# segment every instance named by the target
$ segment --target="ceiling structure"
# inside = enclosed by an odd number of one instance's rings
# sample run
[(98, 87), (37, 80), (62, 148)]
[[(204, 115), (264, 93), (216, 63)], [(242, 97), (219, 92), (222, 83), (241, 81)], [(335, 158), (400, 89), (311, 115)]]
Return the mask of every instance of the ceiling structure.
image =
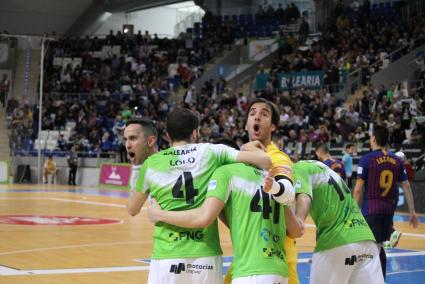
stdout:
[(6, 31), (12, 34), (41, 35), (54, 32), (59, 35), (80, 35), (89, 29), (101, 25), (108, 17), (111, 13), (128, 12), (155, 7), (181, 2), (185, 1), (167, 0), (160, 0), (158, 1), (150, 0), (49, 0), (0, 0), (0, 32)]

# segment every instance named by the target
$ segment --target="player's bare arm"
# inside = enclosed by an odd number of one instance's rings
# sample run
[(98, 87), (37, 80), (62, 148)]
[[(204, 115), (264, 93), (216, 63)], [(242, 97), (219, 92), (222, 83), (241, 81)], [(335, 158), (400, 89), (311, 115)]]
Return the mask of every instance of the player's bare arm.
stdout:
[[(271, 167), (272, 163), (270, 158), (266, 152), (260, 147), (255, 146), (256, 145), (260, 145), (262, 144), (257, 141), (253, 142), (249, 142), (250, 145), (241, 148), (245, 149), (239, 152), (236, 159), (237, 162), (248, 163), (264, 169), (268, 169)], [(255, 145), (253, 143), (256, 142)]]
[(364, 185), (364, 180), (359, 178), (356, 181), (355, 187), (353, 193), (353, 197), (357, 202), (360, 206), (362, 199), (362, 197)]
[(291, 238), (298, 238), (304, 235), (305, 227), (303, 221), (298, 218), (295, 214), (292, 208), (288, 206), (285, 206), (285, 218), (287, 235)]
[(129, 215), (134, 216), (135, 216), (140, 213), (140, 211), (142, 207), (146, 200), (147, 200), (148, 196), (146, 193), (141, 192), (133, 191), (130, 196), (127, 205), (127, 211)]
[(410, 225), (414, 228), (417, 228), (419, 223), (418, 217), (415, 211), (413, 196), (410, 185), (411, 184), (407, 181), (405, 181), (401, 183), (401, 186), (404, 192), (408, 206), (409, 212), (409, 221)]
[(215, 221), (222, 210), (224, 206), (224, 202), (216, 197), (207, 197), (201, 207), (189, 210), (183, 211), (168, 211), (162, 210), (158, 204), (155, 199), (152, 199), (148, 211), (149, 218), (153, 223), (160, 222), (164, 222), (173, 225), (186, 228), (203, 228), (208, 226)]

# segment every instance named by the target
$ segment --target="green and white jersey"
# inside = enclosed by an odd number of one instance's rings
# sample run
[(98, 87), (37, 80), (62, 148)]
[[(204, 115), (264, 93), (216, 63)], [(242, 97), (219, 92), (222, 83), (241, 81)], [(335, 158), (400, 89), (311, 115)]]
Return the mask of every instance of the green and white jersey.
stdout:
[(317, 161), (299, 161), (294, 166), (294, 177), (296, 194), (304, 193), (311, 197), (312, 201), (310, 214), (316, 225), (317, 229), (316, 247), (315, 252), (331, 249), (346, 244), (367, 240), (375, 241), (374, 237), (358, 206), (357, 202), (352, 198), (350, 190), (338, 174), (322, 163)]
[(142, 165), (132, 165), (131, 172), (130, 180), (129, 183), (130, 187), (130, 191), (134, 191), (135, 190), (138, 177), (141, 166)]
[[(136, 191), (148, 193), (157, 200), (163, 210), (172, 211), (188, 210), (201, 206), (206, 196), (208, 182), (216, 168), (222, 165), (236, 162), (238, 151), (224, 145), (202, 144), (189, 144), (164, 150), (153, 155), (144, 162), (140, 170), (136, 186)], [(158, 259), (184, 258), (214, 256), (222, 254), (219, 239), (217, 221), (206, 228), (193, 229), (183, 228), (163, 223), (156, 223), (154, 230), (154, 241), (152, 258)]]
[(273, 199), (271, 195), (262, 191), (263, 180), (267, 173), (254, 167), (239, 163), (220, 167), (214, 173), (209, 183), (207, 197), (217, 197), (225, 203), (225, 212), (230, 229), (234, 252), (233, 271), (232, 278), (256, 275), (276, 274), (288, 277), (287, 263), (283, 245), (286, 234), (284, 207)]

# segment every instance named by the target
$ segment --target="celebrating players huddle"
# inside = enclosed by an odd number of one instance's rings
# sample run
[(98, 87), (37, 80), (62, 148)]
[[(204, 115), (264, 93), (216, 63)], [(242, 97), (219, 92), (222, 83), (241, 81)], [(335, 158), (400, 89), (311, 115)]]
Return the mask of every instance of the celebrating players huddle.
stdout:
[[(283, 283), (299, 283), (296, 267), (297, 255), (294, 239), (304, 235), (304, 220), (310, 214), (317, 227), (317, 242), (311, 268), (310, 283), (385, 283), (379, 258), (379, 250), (375, 240), (380, 241), (372, 231), (342, 178), (323, 163), (316, 161), (301, 161), (293, 165), (289, 157), (275, 146), (271, 139), (279, 124), (279, 112), (274, 104), (264, 99), (258, 99), (252, 102), (248, 110), (246, 128), (251, 141), (237, 150), (237, 146), (223, 139), (220, 144), (197, 143), (199, 136), (199, 120), (196, 114), (187, 109), (176, 109), (168, 115), (166, 125), (171, 147), (160, 152), (156, 150), (157, 133), (152, 123), (145, 119), (128, 120), (124, 135), (127, 150), (133, 166), (132, 190), (128, 203), (129, 215), (137, 215), (146, 200), (150, 197), (149, 218), (155, 223), (153, 250), (148, 283)], [(224, 280), (217, 217), (230, 229), (235, 259)], [(413, 205), (407, 197), (412, 218), (416, 218)]]

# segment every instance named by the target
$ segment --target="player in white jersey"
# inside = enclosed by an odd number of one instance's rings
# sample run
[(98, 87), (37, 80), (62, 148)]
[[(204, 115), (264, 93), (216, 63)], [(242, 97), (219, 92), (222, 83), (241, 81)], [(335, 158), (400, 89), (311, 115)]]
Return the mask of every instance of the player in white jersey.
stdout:
[(144, 118), (132, 118), (127, 121), (126, 126), (124, 132), (124, 139), (128, 157), (131, 163), (132, 167), (132, 172), (130, 180), (130, 188), (132, 192), (135, 187), (138, 176), (139, 169), (144, 161), (151, 155), (157, 152), (157, 132), (156, 128), (154, 124), (150, 119)]
[[(207, 190), (208, 182), (215, 169), (222, 165), (237, 162), (246, 162), (268, 169), (272, 163), (266, 153), (258, 148), (261, 143), (251, 143), (244, 148), (252, 151), (237, 151), (224, 145), (196, 144), (198, 137), (199, 118), (193, 112), (187, 109), (176, 109), (167, 116), (167, 133), (170, 139), (172, 147), (152, 155), (145, 161), (140, 169), (135, 191), (130, 198), (128, 208), (129, 214), (134, 216), (139, 213), (141, 208), (149, 195), (155, 198), (161, 207), (166, 210), (173, 211), (185, 210), (199, 207), (204, 201)], [(155, 223), (153, 251), (148, 282), (157, 284), (166, 283), (222, 283), (223, 279), (222, 270), (221, 250), (219, 241), (217, 221), (204, 229), (194, 229), (177, 227), (162, 223)]]

